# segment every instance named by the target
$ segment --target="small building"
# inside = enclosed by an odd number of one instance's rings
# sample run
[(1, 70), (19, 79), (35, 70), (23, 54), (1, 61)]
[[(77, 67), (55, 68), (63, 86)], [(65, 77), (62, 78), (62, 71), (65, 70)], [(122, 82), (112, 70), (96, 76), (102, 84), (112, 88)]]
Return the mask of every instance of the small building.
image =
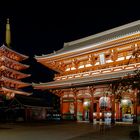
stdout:
[(15, 98), (13, 98), (7, 107), (7, 109), (5, 109), (5, 112), (7, 117), (7, 121), (11, 120), (14, 121), (38, 121), (45, 120), (49, 119), (47, 117), (47, 113), (51, 111), (53, 111), (53, 107), (49, 107), (49, 105), (48, 105), (46, 100), (44, 99), (32, 97), (20, 96), (17, 95)]

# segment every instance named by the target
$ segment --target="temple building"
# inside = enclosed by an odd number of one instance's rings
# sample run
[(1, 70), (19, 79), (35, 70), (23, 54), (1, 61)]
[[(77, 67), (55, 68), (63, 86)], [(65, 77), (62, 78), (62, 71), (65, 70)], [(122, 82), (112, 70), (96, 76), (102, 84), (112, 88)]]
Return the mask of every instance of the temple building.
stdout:
[(63, 119), (75, 119), (78, 121), (92, 121), (95, 123), (103, 120), (107, 123), (111, 123), (111, 119), (115, 121), (132, 122), (137, 119), (140, 113), (139, 110), (139, 105), (137, 102), (137, 96), (139, 92), (137, 89), (132, 89), (132, 85), (127, 85), (127, 90), (121, 90), (120, 98), (117, 98), (117, 92), (114, 92), (114, 85), (113, 81), (116, 81), (123, 77), (127, 75), (135, 75), (135, 70), (139, 69), (140, 65), (140, 57), (139, 53), (136, 60), (134, 56), (133, 58), (133, 53), (140, 48), (140, 21), (137, 21), (118, 27), (87, 37), (73, 41), (65, 43), (63, 48), (50, 54), (39, 56), (35, 56), (36, 61), (43, 65), (57, 72), (57, 74), (55, 74), (54, 81), (49, 82), (45, 83), (33, 84), (35, 89), (44, 90), (48, 90), (60, 97), (61, 113)]
[(9, 19), (7, 20), (6, 29), (6, 45), (2, 45), (0, 48), (0, 93), (5, 96), (9, 99), (13, 98), (15, 95), (16, 94), (26, 95), (27, 96), (32, 94), (27, 92), (26, 92), (22, 90), (21, 89), (28, 86), (31, 86), (31, 84), (23, 82), (20, 80), (27, 77), (31, 75), (29, 74), (25, 74), (19, 71), (22, 70), (26, 69), (30, 66), (20, 63), (20, 62), (28, 58), (28, 56), (21, 54), (15, 51), (10, 48), (11, 40), (10, 28)]

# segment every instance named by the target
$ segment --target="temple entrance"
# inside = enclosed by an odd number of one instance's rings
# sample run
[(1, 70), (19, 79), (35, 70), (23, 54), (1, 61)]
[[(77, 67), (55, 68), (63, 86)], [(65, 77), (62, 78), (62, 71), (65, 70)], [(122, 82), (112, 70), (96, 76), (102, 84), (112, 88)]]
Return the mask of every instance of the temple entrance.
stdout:
[(102, 121), (106, 124), (110, 124), (111, 122), (111, 114), (112, 116), (111, 109), (111, 105), (112, 107), (110, 97), (105, 96), (101, 96), (103, 97), (100, 97), (99, 101), (100, 115), (101, 113), (100, 118), (100, 122), (102, 122)]
[(74, 100), (72, 99), (63, 99), (62, 113), (62, 119), (67, 120), (74, 120)]
[(90, 100), (88, 99), (78, 99), (77, 102), (77, 121), (89, 121), (90, 111), (89, 112), (90, 108)]
[(122, 99), (121, 102), (121, 108), (120, 108), (121, 110), (120, 114), (121, 112), (122, 121), (125, 122), (133, 122), (133, 118), (134, 112), (132, 101), (129, 99)]
[(83, 105), (84, 107), (84, 118), (82, 118), (86, 121), (89, 121), (89, 114), (90, 104), (90, 100), (88, 99), (84, 99)]

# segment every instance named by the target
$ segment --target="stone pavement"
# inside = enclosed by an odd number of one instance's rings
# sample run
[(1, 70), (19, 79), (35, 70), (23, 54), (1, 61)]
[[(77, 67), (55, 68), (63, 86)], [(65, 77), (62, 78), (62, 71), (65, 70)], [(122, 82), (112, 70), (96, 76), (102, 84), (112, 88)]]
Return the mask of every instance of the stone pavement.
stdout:
[(85, 134), (74, 138), (68, 140), (140, 140), (140, 137), (139, 137), (135, 135), (138, 129), (138, 126), (136, 125), (119, 125), (109, 126), (105, 126), (97, 125), (98, 129), (97, 127), (98, 131)]
[[(137, 125), (119, 125), (111, 126), (98, 125), (94, 125), (91, 123), (85, 123), (67, 122), (48, 122), (44, 123), (29, 123), (9, 124), (0, 124), (0, 140), (60, 140), (58, 139), (63, 140), (132, 140), (129, 135), (130, 135), (130, 131), (131, 132), (138, 129)], [(139, 139), (135, 137), (134, 140), (138, 140)]]

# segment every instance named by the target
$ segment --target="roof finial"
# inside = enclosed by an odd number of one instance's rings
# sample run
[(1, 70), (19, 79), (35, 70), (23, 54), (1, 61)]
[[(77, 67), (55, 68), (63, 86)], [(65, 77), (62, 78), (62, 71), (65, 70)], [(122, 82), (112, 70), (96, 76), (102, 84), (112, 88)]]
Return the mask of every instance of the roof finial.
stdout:
[(7, 18), (6, 29), (6, 38), (5, 42), (6, 40), (6, 44), (9, 48), (10, 47), (11, 41), (11, 34), (10, 27), (9, 18)]

